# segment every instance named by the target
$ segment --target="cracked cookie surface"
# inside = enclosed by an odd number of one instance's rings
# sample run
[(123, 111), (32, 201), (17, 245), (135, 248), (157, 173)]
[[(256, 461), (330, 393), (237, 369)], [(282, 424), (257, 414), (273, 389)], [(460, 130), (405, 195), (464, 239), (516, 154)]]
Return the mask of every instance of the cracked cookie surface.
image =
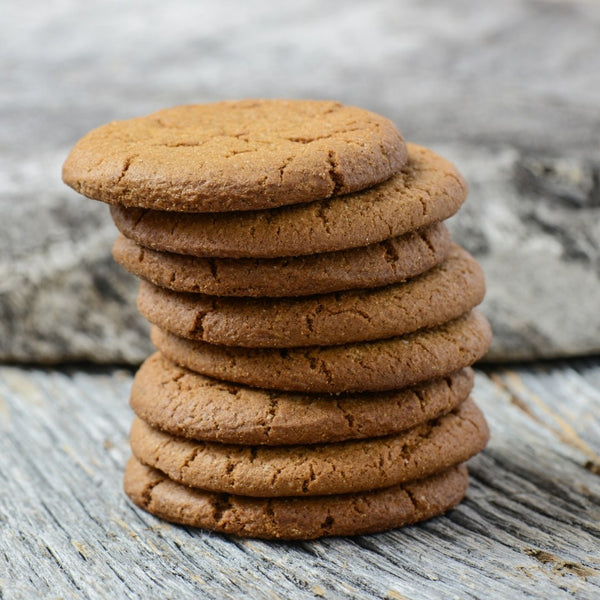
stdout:
[(405, 282), (380, 288), (342, 292), (298, 298), (259, 299), (237, 298), (221, 298), (199, 294), (174, 292), (142, 281), (138, 295), (138, 310), (153, 324), (180, 337), (228, 346), (282, 348), (321, 345), (337, 345), (361, 341), (384, 339), (443, 324), (466, 313), (483, 300), (485, 289), (483, 272), (477, 262), (463, 249), (455, 245), (444, 262), (415, 278)]
[(489, 432), (482, 413), (470, 398), (447, 414), (394, 436), (311, 445), (264, 446), (249, 446), (195, 441), (173, 436), (153, 428), (138, 418), (131, 424), (130, 443), (133, 454), (139, 461), (164, 473), (171, 479), (188, 486), (215, 492), (257, 497), (303, 496), (350, 493), (381, 488), (425, 477), (465, 461), (483, 449), (489, 437)]
[(406, 147), (401, 135), (391, 121), (370, 111), (329, 101), (291, 100), (243, 100), (173, 107), (142, 117), (109, 123), (90, 132), (75, 145), (63, 167), (63, 180), (77, 191), (91, 198), (113, 204), (177, 211), (202, 212), (262, 209), (326, 198), (357, 191), (386, 180), (406, 163)]
[(236, 536), (269, 539), (313, 539), (326, 536), (369, 534), (407, 525), (442, 514), (460, 502), (466, 492), (468, 477), (466, 466), (460, 465), (424, 479), (377, 490), (353, 494), (292, 498), (255, 498), (209, 492), (187, 487), (170, 480), (160, 472), (131, 458), (125, 467), (124, 490), (136, 505), (156, 516), (175, 523), (203, 528)]
[(391, 435), (440, 416), (452, 410), (468, 397), (473, 385), (473, 370), (468, 368), (413, 388), (378, 393), (325, 395), (289, 394), (236, 385), (203, 376), (176, 365), (156, 352), (141, 366), (134, 379), (130, 397), (130, 404), (136, 415), (153, 427), (177, 436), (192, 439), (233, 444), (261, 445), (312, 444)]
[(130, 272), (160, 287), (182, 292), (192, 292), (220, 296), (251, 297), (289, 297), (384, 286), (402, 281), (425, 272), (445, 259), (451, 247), (450, 235), (444, 224), (438, 223), (429, 227), (378, 243), (347, 250), (303, 256), (266, 259), (234, 258), (205, 258), (159, 251), (144, 247), (122, 235), (117, 238), (113, 247), (113, 258)]
[(446, 375), (472, 364), (484, 356), (491, 341), (491, 330), (488, 322), (478, 310), (474, 309), (469, 314), (440, 326), (419, 331), (408, 335), (370, 342), (353, 343), (339, 346), (280, 349), (227, 347), (178, 337), (153, 326), (151, 330), (152, 341), (157, 349), (174, 362), (208, 376), (262, 388), (294, 391), (332, 393), (388, 390), (397, 389)]
[(360, 192), (320, 201), (268, 210), (227, 213), (183, 213), (111, 206), (111, 215), (121, 233), (143, 246), (157, 250), (203, 257), (266, 258), (296, 256), (354, 248), (380, 242), (439, 222), (453, 215), (467, 198), (467, 184), (451, 163), (430, 150), (408, 143), (408, 161), (397, 174), (381, 184)]

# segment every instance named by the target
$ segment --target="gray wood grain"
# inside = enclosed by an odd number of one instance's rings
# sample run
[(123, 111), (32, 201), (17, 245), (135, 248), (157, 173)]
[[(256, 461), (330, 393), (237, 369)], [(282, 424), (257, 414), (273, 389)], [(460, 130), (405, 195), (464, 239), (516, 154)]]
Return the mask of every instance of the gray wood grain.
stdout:
[(527, 368), (504, 368), (477, 372), (476, 397), (489, 419), (493, 436), (488, 448), (471, 462), (471, 485), (466, 500), (448, 515), (420, 525), (373, 536), (328, 539), (307, 543), (279, 543), (234, 539), (203, 531), (166, 524), (133, 507), (121, 491), (122, 470), (129, 453), (127, 439), (131, 414), (126, 402), (132, 374), (125, 370), (31, 369), (0, 366), (0, 599), (42, 598), (343, 598), (429, 599), (434, 598), (598, 598), (600, 589), (600, 360), (582, 360), (570, 363), (535, 364)]

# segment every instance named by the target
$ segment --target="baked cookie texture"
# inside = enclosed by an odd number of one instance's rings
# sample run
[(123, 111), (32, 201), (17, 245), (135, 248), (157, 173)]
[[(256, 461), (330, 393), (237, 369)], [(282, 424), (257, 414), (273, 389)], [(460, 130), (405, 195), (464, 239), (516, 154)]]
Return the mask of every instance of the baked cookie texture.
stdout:
[(77, 191), (91, 198), (117, 205), (190, 212), (252, 210), (312, 201), (357, 191), (387, 179), (406, 162), (406, 146), (398, 130), (389, 120), (363, 109), (344, 106), (340, 103), (304, 100), (243, 100), (165, 109), (144, 117), (110, 123), (90, 132), (76, 144), (63, 166), (63, 180)]
[(142, 118), (111, 123), (88, 134), (76, 145), (63, 166), (64, 181), (85, 195), (108, 203), (120, 235), (112, 248), (115, 260), (141, 279), (138, 308), (152, 324), (151, 336), (158, 351), (141, 366), (134, 379), (129, 402), (136, 415), (130, 433), (132, 456), (125, 469), (124, 490), (136, 505), (158, 517), (235, 536), (274, 539), (301, 539), (380, 532), (444, 514), (462, 500), (468, 484), (466, 461), (484, 448), (490, 435), (484, 417), (472, 398), (475, 362), (485, 354), (492, 338), (489, 324), (477, 308), (485, 293), (483, 272), (471, 256), (452, 242), (443, 221), (456, 213), (467, 197), (467, 184), (453, 165), (427, 148), (405, 143), (395, 126), (382, 116), (334, 102), (271, 100), (252, 100), (170, 108)]
[(365, 289), (397, 283), (418, 275), (437, 265), (447, 257), (451, 247), (450, 234), (442, 222), (432, 226), (369, 245), (340, 251), (300, 256), (265, 259), (197, 257), (153, 250), (122, 235), (118, 236), (113, 246), (113, 258), (131, 273), (159, 287), (181, 292), (194, 292), (217, 296), (230, 296), (268, 298), (301, 296), (355, 289)]
[(162, 251), (206, 257), (242, 257), (265, 258), (297, 256), (355, 248), (389, 239), (437, 223), (454, 215), (465, 201), (467, 194), (467, 184), (451, 163), (428, 149), (408, 143), (408, 160), (405, 166), (387, 181), (358, 193), (278, 209), (227, 213), (182, 213), (111, 206), (111, 215), (120, 231), (143, 246)]
[(460, 465), (424, 479), (390, 487), (361, 493), (305, 497), (255, 498), (208, 492), (176, 483), (158, 470), (145, 466), (132, 457), (125, 468), (124, 489), (136, 505), (163, 519), (181, 524), (199, 527), (240, 537), (290, 540), (375, 533), (425, 520), (444, 513), (460, 502), (466, 492), (468, 477), (466, 466)]
[(151, 339), (159, 351), (178, 364), (208, 376), (261, 388), (291, 391), (326, 393), (377, 391), (397, 389), (446, 375), (472, 364), (484, 356), (491, 342), (491, 330), (487, 321), (481, 313), (475, 310), (466, 315), (437, 327), (387, 339), (334, 346), (319, 346), (286, 349), (225, 347), (179, 337), (153, 326), (151, 332)]
[(142, 281), (138, 296), (138, 310), (152, 323), (180, 337), (228, 346), (267, 347), (328, 346), (400, 336), (421, 329), (443, 324), (468, 312), (483, 301), (485, 289), (483, 272), (477, 263), (466, 251), (455, 245), (446, 261), (409, 281), (384, 287), (289, 299), (273, 299), (221, 298), (196, 294), (181, 294)]
[(439, 417), (454, 409), (468, 397), (473, 387), (473, 369), (466, 368), (420, 385), (386, 392), (327, 395), (289, 393), (249, 387), (207, 377), (179, 366), (157, 352), (146, 360), (135, 375), (130, 397), (131, 407), (139, 418), (154, 428), (186, 439), (244, 445), (273, 445), (326, 443), (391, 435)]
[(489, 434), (483, 415), (471, 399), (467, 399), (448, 414), (392, 436), (342, 442), (307, 445), (265, 446), (234, 445), (178, 438), (152, 428), (139, 419), (134, 420), (130, 437), (133, 454), (143, 464), (157, 468), (171, 479), (188, 486), (210, 491), (262, 497), (321, 495), (366, 491), (422, 478), (463, 462), (481, 450), (487, 442)]

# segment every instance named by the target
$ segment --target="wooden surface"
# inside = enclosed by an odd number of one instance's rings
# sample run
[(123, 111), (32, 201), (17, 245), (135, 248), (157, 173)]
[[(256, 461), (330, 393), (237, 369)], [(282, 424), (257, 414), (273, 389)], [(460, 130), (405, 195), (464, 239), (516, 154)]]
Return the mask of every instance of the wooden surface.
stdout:
[(325, 539), (308, 543), (271, 543), (238, 539), (166, 524), (133, 507), (121, 491), (122, 468), (129, 453), (127, 439), (131, 414), (126, 402), (132, 373), (122, 370), (45, 370), (0, 366), (0, 598), (285, 598), (562, 598), (600, 598), (600, 359), (478, 370), (475, 395), (491, 423), (492, 439), (487, 449), (471, 462), (471, 484), (466, 500), (448, 515), (417, 526), (373, 536)]

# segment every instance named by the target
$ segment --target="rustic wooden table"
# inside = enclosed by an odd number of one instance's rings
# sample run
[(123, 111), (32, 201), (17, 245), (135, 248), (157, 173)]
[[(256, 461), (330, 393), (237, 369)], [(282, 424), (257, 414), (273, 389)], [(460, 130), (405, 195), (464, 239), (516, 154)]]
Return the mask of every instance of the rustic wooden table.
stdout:
[(277, 543), (236, 539), (164, 523), (133, 507), (121, 491), (121, 473), (128, 454), (128, 428), (132, 415), (126, 404), (132, 373), (121, 369), (47, 369), (0, 366), (0, 599), (30, 598), (360, 598), (600, 598), (600, 360), (592, 359), (521, 366), (486, 368), (477, 372), (476, 395), (490, 422), (493, 437), (487, 449), (471, 462), (471, 484), (466, 500), (447, 515), (423, 524), (379, 535), (326, 539), (305, 543)]

